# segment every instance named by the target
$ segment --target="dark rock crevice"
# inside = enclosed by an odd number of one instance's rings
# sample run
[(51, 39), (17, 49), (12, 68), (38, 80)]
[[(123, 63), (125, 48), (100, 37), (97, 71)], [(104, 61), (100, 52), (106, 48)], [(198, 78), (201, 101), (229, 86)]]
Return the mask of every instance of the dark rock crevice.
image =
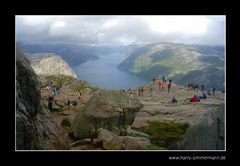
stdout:
[(59, 128), (53, 119), (50, 113), (46, 107), (41, 103), (40, 86), (39, 82), (35, 73), (31, 67), (28, 60), (24, 56), (24, 55), (17, 46), (16, 55), (16, 149), (19, 150), (47, 149), (54, 149), (53, 145), (54, 141), (58, 136)]

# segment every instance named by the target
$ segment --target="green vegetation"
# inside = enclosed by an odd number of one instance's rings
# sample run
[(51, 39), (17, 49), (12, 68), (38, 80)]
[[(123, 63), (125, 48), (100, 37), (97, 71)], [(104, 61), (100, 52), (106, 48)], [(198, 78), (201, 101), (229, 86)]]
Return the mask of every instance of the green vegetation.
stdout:
[[(162, 78), (162, 76), (166, 76), (167, 78), (171, 78), (176, 83), (181, 85), (185, 85), (189, 82), (196, 82), (200, 84), (203, 84), (207, 87), (215, 86), (217, 89), (221, 89), (221, 87), (224, 81), (224, 47), (188, 45), (176, 44), (152, 44), (154, 45), (149, 45), (139, 48), (134, 48), (129, 56), (124, 61), (119, 64), (119, 69), (127, 70), (139, 76), (150, 80), (153, 78)], [(194, 75), (195, 72), (198, 75)], [(216, 84), (216, 80), (218, 80)]]
[(47, 148), (45, 147), (49, 147), (50, 143), (50, 140), (48, 139), (40, 139), (42, 140), (38, 140), (40, 141), (36, 143), (36, 149), (39, 150), (43, 150)]
[(175, 50), (173, 49), (165, 49), (159, 52), (157, 52), (151, 55), (152, 63), (154, 63), (154, 62), (163, 60), (167, 58), (169, 58), (173, 55)]
[(178, 141), (183, 139), (187, 129), (189, 126), (189, 124), (187, 123), (182, 123), (178, 122), (176, 123), (172, 121), (166, 121), (162, 122), (156, 121), (151, 121), (153, 122), (149, 122), (149, 127), (146, 133), (150, 135), (151, 142), (155, 145), (158, 145), (149, 148), (157, 148), (157, 146), (166, 148), (171, 144)]
[(60, 81), (62, 85), (66, 85), (71, 83), (76, 80), (76, 79), (70, 76), (62, 75), (57, 76), (55, 75), (47, 75), (45, 76), (39, 76), (39, 79), (40, 81), (45, 80), (49, 80), (50, 82), (50, 79), (53, 83), (53, 85), (59, 85)]

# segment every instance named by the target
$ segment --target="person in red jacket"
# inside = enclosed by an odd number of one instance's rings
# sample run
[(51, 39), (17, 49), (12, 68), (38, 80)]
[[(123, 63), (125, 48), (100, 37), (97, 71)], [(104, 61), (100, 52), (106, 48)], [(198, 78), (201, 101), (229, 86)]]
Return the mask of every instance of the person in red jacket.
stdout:
[(200, 101), (195, 94), (194, 96), (191, 100), (190, 98), (190, 102), (200, 102)]
[(160, 79), (158, 82), (159, 89), (160, 89), (162, 85), (162, 81)]

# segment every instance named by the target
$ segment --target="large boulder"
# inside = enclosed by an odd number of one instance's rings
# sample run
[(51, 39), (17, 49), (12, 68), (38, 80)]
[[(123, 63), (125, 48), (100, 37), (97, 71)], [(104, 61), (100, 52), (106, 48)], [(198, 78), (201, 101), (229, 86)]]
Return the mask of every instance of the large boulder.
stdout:
[(94, 138), (97, 136), (97, 132), (99, 128), (104, 128), (118, 135), (127, 135), (127, 130), (128, 126), (132, 124), (137, 112), (142, 108), (142, 104), (135, 97), (131, 96), (127, 93), (116, 91), (109, 90), (105, 90), (95, 94), (86, 104), (84, 108), (79, 113), (76, 117), (72, 124), (71, 131), (72, 136), (78, 139), (89, 138)]
[(96, 140), (95, 139), (95, 143), (102, 143), (102, 147), (107, 150), (147, 150), (147, 147), (151, 145), (150, 140), (144, 137), (140, 137), (124, 136), (118, 136), (115, 134), (111, 132), (106, 129), (100, 128), (98, 131), (98, 136)]
[(19, 48), (17, 46), (16, 55), (16, 68), (17, 66), (16, 75), (16, 149), (20, 150), (47, 149), (54, 149), (54, 139), (56, 139), (58, 135), (59, 130), (59, 126), (55, 122), (49, 111), (45, 106), (41, 104), (40, 87), (37, 77), (30, 65), (29, 62)]

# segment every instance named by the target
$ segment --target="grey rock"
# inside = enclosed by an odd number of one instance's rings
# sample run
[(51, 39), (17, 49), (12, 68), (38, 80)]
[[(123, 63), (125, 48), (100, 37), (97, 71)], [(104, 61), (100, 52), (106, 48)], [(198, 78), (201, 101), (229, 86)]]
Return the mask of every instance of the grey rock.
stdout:
[(142, 108), (142, 104), (134, 97), (129, 96), (127, 93), (122, 93), (118, 91), (102, 91), (102, 92), (95, 94), (86, 104), (81, 112), (77, 115), (72, 124), (71, 130), (71, 134), (76, 138), (80, 139), (87, 138), (95, 138), (97, 135), (97, 130), (100, 128), (104, 128), (109, 130), (118, 135), (127, 135), (127, 127), (133, 123), (135, 117), (137, 112)]
[(54, 139), (58, 137), (59, 128), (53, 119), (48, 109), (41, 104), (40, 87), (37, 77), (34, 71), (31, 67), (28, 60), (27, 60), (22, 52), (19, 47), (17, 47), (16, 54), (16, 68), (17, 66), (16, 75), (16, 149), (19, 150), (47, 149), (54, 149)]
[(207, 114), (206, 114), (201, 118), (188, 130), (184, 139), (178, 146), (178, 149), (196, 150), (224, 150), (225, 148), (225, 141), (224, 114), (224, 105), (219, 105), (219, 107), (211, 108), (210, 107)]
[(30, 54), (26, 55), (29, 57), (31, 63), (31, 67), (33, 68), (37, 75), (63, 75), (70, 76), (74, 78), (77, 78), (77, 76), (75, 72), (72, 69), (60, 56), (53, 53), (36, 53), (34, 54)]
[(96, 141), (96, 143), (102, 142), (102, 147), (107, 150), (146, 150), (147, 148), (147, 146), (151, 145), (150, 140), (146, 138), (142, 137), (121, 136), (117, 136), (117, 135), (111, 132), (106, 129), (100, 128), (98, 131), (98, 137)]

